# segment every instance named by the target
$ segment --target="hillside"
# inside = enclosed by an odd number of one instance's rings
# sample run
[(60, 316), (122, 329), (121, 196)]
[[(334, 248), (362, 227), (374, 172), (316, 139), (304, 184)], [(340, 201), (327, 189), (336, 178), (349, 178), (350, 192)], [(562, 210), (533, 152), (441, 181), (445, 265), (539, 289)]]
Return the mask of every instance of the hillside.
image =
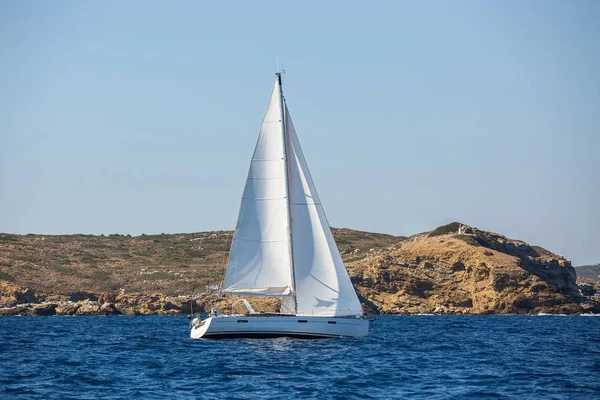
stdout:
[[(66, 293), (74, 291), (84, 291), (99, 292), (123, 289), (127, 293), (157, 291), (170, 295), (199, 293), (209, 284), (219, 284), (223, 278), (232, 237), (232, 231), (217, 231), (196, 233), (148, 235), (134, 237), (127, 235), (96, 236), (92, 235), (24, 235), (0, 234), (0, 279), (44, 293)], [(401, 241), (402, 237), (343, 229), (333, 228), (333, 232), (340, 251), (346, 261), (355, 261), (365, 256), (368, 252), (383, 249)]]
[[(454, 223), (409, 238), (343, 229), (333, 229), (335, 238), (356, 288), (366, 309), (371, 313), (457, 313), (472, 314), (507, 313), (516, 314), (545, 312), (570, 314), (600, 310), (596, 286), (585, 283), (585, 294), (577, 285), (575, 271), (568, 260), (539, 247), (464, 225), (462, 234), (457, 233), (460, 224)], [(204, 291), (207, 285), (220, 283), (224, 273), (232, 231), (132, 236), (114, 235), (104, 236), (82, 235), (22, 235), (0, 234), (0, 293), (0, 315), (28, 314), (41, 315), (66, 314), (86, 315), (103, 314), (166, 314), (188, 312), (191, 295)], [(256, 300), (252, 303), (260, 309), (273, 310), (278, 306), (272, 301)], [(195, 305), (196, 309), (209, 307), (206, 302), (198, 301)]]
[(464, 225), (462, 234), (458, 234), (459, 223), (453, 223), (428, 233), (420, 234), (403, 241), (396, 248), (347, 264), (359, 293), (372, 302), (375, 309), (383, 313), (450, 313), (485, 314), (508, 313), (512, 314), (535, 313), (577, 313), (597, 308), (598, 304), (582, 296), (576, 281), (576, 273), (569, 260), (540, 247)]
[(600, 264), (595, 264), (597, 265), (587, 265), (579, 266), (575, 267), (576, 272), (578, 277), (596, 280), (600, 280)]

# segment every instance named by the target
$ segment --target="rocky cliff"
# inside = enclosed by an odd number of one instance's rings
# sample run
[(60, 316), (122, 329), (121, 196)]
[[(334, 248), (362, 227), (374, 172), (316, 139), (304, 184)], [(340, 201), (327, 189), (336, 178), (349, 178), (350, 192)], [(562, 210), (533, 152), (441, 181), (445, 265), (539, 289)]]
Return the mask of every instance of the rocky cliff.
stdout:
[[(408, 238), (342, 229), (333, 229), (336, 241), (365, 309), (372, 313), (395, 314), (424, 313), (481, 314), (600, 313), (599, 287), (586, 281), (577, 282), (576, 274), (569, 260), (536, 246), (462, 224), (454, 223)], [(222, 231), (191, 234), (158, 235), (133, 237), (118, 235), (105, 236), (77, 235), (66, 236), (14, 235), (0, 235), (0, 315), (167, 315), (207, 310), (211, 306), (207, 299), (194, 300), (194, 294), (202, 292), (207, 284), (220, 283), (232, 233)], [(253, 300), (253, 306), (258, 310), (273, 311), (278, 307), (275, 301)], [(224, 298), (215, 303), (226, 310), (232, 303), (232, 299)]]
[(405, 240), (393, 247), (348, 264), (355, 287), (367, 301), (372, 311), (382, 313), (524, 314), (551, 313), (562, 313), (569, 314), (599, 311), (598, 303), (591, 298), (582, 294), (576, 282), (576, 273), (569, 260), (536, 246), (464, 225), (453, 223), (431, 232), (418, 235)]

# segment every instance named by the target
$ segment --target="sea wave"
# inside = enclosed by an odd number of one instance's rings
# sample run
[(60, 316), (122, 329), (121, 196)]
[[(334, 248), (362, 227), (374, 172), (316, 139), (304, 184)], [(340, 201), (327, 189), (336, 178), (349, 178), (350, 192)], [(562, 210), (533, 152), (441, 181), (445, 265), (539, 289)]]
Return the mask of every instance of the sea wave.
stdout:
[(181, 317), (0, 318), (0, 399), (115, 399), (128, 398), (163, 399), (167, 398), (262, 399), (296, 398), (309, 399), (379, 399), (402, 398), (420, 399), (475, 398), (539, 399), (552, 398), (598, 398), (600, 387), (597, 356), (600, 352), (600, 319), (570, 318), (554, 319), (525, 316), (446, 316), (432, 319), (424, 316), (381, 316), (372, 324), (369, 337), (353, 339), (304, 340), (285, 338), (273, 339), (189, 340), (188, 319)]

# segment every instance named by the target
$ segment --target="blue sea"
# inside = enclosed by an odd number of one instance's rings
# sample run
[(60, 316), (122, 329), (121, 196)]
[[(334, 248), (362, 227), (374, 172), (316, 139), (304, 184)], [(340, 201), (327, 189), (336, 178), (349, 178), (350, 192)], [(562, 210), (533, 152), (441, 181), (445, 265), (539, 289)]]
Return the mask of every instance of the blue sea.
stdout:
[(378, 317), (371, 327), (371, 334), (366, 338), (309, 340), (283, 338), (275, 339), (235, 339), (215, 341), (193, 341), (188, 338), (188, 322), (185, 316), (171, 317), (0, 317), (0, 399), (282, 399), (464, 399), (600, 399), (600, 317), (520, 316), (424, 316)]

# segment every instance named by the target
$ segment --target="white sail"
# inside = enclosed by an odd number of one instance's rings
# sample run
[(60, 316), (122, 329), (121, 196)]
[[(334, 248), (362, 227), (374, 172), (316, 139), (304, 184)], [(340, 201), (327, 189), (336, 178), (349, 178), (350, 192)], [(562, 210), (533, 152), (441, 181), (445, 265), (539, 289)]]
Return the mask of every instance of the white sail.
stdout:
[(287, 106), (285, 106), (286, 134), (288, 140), (289, 172), (291, 199), (291, 215), (293, 260), (297, 310), (297, 315), (328, 316), (362, 315), (363, 311), (336, 245), (299, 143)]
[(251, 163), (239, 213), (237, 225), (232, 243), (223, 292), (231, 294), (240, 294), (258, 296), (290, 296), (293, 292), (293, 285), (291, 269), (286, 167), (281, 109), (281, 97), (279, 85), (276, 81), (262, 125)]

